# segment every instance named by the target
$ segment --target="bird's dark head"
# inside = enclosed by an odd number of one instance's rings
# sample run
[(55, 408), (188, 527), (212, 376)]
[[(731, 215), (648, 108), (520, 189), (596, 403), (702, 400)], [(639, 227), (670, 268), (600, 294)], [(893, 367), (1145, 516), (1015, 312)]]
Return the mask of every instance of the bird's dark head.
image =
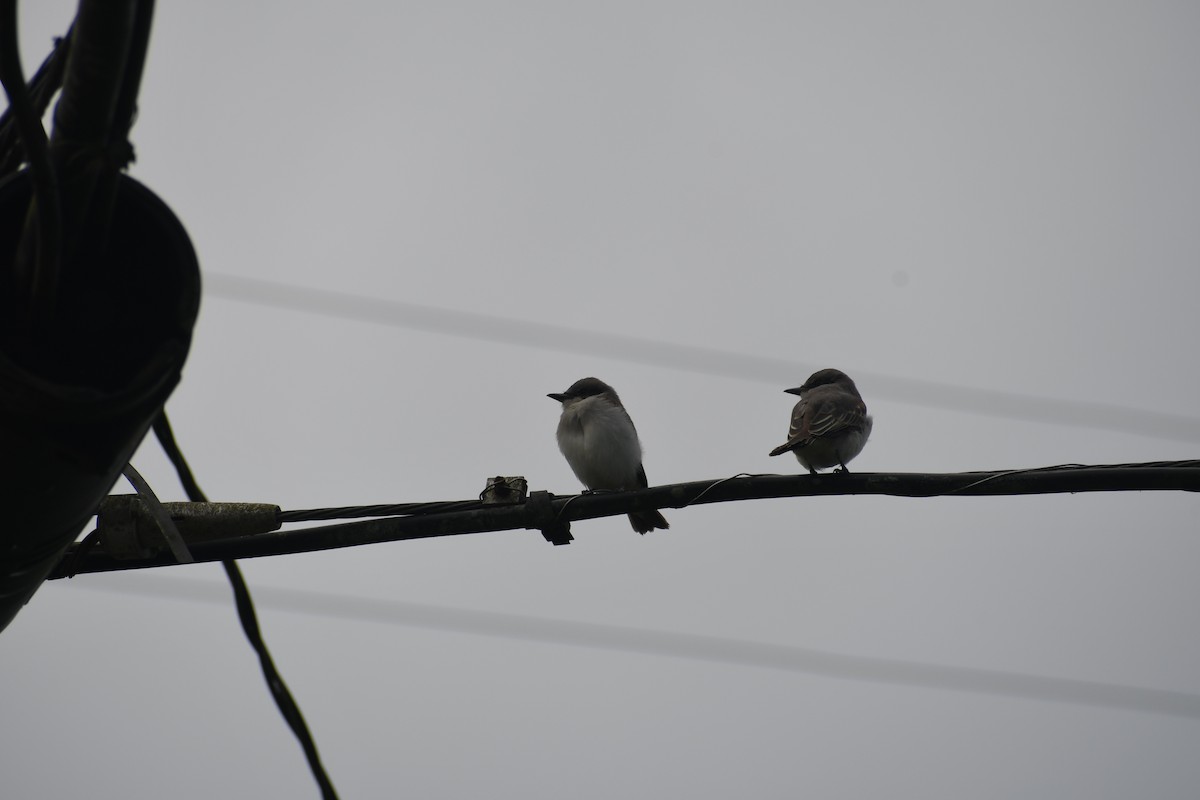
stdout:
[(547, 396), (560, 402), (565, 403), (582, 400), (587, 398), (604, 394), (610, 394), (615, 399), (617, 394), (609, 385), (594, 377), (588, 377), (579, 380), (572, 384), (565, 392), (548, 394)]
[(802, 386), (784, 390), (787, 394), (802, 395), (806, 392), (821, 386), (830, 385), (840, 385), (857, 394), (856, 387), (852, 380), (843, 371), (832, 368), (826, 368), (813, 373)]

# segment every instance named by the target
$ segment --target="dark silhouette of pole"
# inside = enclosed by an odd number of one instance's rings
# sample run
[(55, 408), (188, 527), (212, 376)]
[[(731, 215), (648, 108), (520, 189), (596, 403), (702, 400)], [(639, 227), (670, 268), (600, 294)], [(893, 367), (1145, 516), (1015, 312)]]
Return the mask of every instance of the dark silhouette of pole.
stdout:
[[(170, 209), (148, 189), (120, 173), (133, 155), (127, 137), (136, 104), (153, 10), (152, 0), (83, 0), (72, 29), (53, 132), (47, 143), (16, 57), (15, 0), (0, 0), (0, 32), (6, 44), (0, 66), (28, 169), (0, 177), (0, 508), (5, 509), (0, 541), (0, 630), (7, 626), (40, 585), (105, 497), (180, 378), (198, 308), (200, 271), (190, 241)], [(45, 87), (34, 87), (43, 101)]]

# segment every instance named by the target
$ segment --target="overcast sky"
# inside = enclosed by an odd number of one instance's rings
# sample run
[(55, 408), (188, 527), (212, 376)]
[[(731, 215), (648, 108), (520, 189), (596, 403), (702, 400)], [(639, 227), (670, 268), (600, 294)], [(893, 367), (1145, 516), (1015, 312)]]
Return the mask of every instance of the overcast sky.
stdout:
[[(1174, 437), (944, 409), (935, 396), (900, 396), (896, 377), (1194, 418), (1200, 274), (1200, 5), (1174, 2), (561, 3), (159, 2), (137, 125), (134, 175), (164, 197), (191, 232), (207, 288), (183, 381), (167, 406), (180, 442), (209, 497), (301, 507), (474, 498), (493, 475), (525, 475), (531, 487), (568, 495), (580, 489), (553, 441), (559, 406), (544, 396), (590, 374), (614, 385), (639, 426), (651, 484), (800, 469), (766, 453), (785, 440), (794, 387), (816, 367), (837, 366), (856, 378), (876, 424), (855, 471), (949, 471), (1197, 458), (1196, 424)], [(341, 797), (700, 798), (1193, 798), (1200, 783), (1200, 717), (1000, 693), (911, 686), (879, 665), (917, 661), (947, 684), (982, 671), (1200, 695), (1198, 500), (1180, 492), (1007, 498), (802, 498), (665, 510), (672, 529), (637, 537), (622, 517), (575, 523), (573, 545), (553, 548), (534, 530), (465, 536), (243, 562), (276, 663), (297, 697)], [(0, 776), (12, 798), (317, 797), (301, 751), (271, 702), (216, 564), (76, 578), (45, 585), (0, 638)], [(552, 334), (536, 347), (433, 313), (454, 335), (399, 312), (391, 324), (279, 308), (248, 295), (239, 277), (724, 352), (681, 369)], [(22, 2), (23, 62), (31, 72), (71, 19), (72, 2)], [(183, 493), (151, 441), (134, 461), (165, 500)], [(782, 648), (844, 656), (830, 674), (768, 658)], [(730, 357), (793, 363), (756, 379), (727, 377)]]

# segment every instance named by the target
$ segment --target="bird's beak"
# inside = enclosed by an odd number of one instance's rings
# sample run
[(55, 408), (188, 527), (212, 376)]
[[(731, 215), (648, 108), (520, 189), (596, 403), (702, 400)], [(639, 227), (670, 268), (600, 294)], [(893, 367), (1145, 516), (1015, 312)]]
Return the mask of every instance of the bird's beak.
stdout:
[(566, 395), (561, 393), (550, 393), (546, 396), (559, 402), (565, 402), (566, 398)]
[(796, 395), (801, 395), (804, 390), (808, 387), (804, 386), (797, 387), (783, 390), (786, 393)]

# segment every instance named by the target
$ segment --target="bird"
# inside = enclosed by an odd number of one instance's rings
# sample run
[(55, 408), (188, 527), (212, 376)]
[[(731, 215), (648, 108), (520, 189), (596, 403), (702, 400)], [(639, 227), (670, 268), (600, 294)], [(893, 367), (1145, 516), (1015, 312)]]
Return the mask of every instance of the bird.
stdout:
[(838, 466), (844, 472), (848, 472), (846, 464), (861, 452), (872, 430), (873, 421), (853, 380), (841, 370), (826, 368), (813, 373), (801, 386), (783, 391), (801, 397), (793, 409), (787, 441), (770, 452), (771, 457), (791, 451), (800, 463), (814, 475), (820, 469)]
[[(556, 435), (559, 448), (575, 475), (589, 491), (601, 490), (620, 491), (647, 488), (648, 482), (642, 462), (642, 449), (634, 424), (614, 389), (594, 376), (577, 380), (565, 392), (546, 395), (563, 404)], [(668, 529), (669, 524), (658, 510), (630, 512), (628, 516), (634, 530), (641, 534), (657, 529)]]

